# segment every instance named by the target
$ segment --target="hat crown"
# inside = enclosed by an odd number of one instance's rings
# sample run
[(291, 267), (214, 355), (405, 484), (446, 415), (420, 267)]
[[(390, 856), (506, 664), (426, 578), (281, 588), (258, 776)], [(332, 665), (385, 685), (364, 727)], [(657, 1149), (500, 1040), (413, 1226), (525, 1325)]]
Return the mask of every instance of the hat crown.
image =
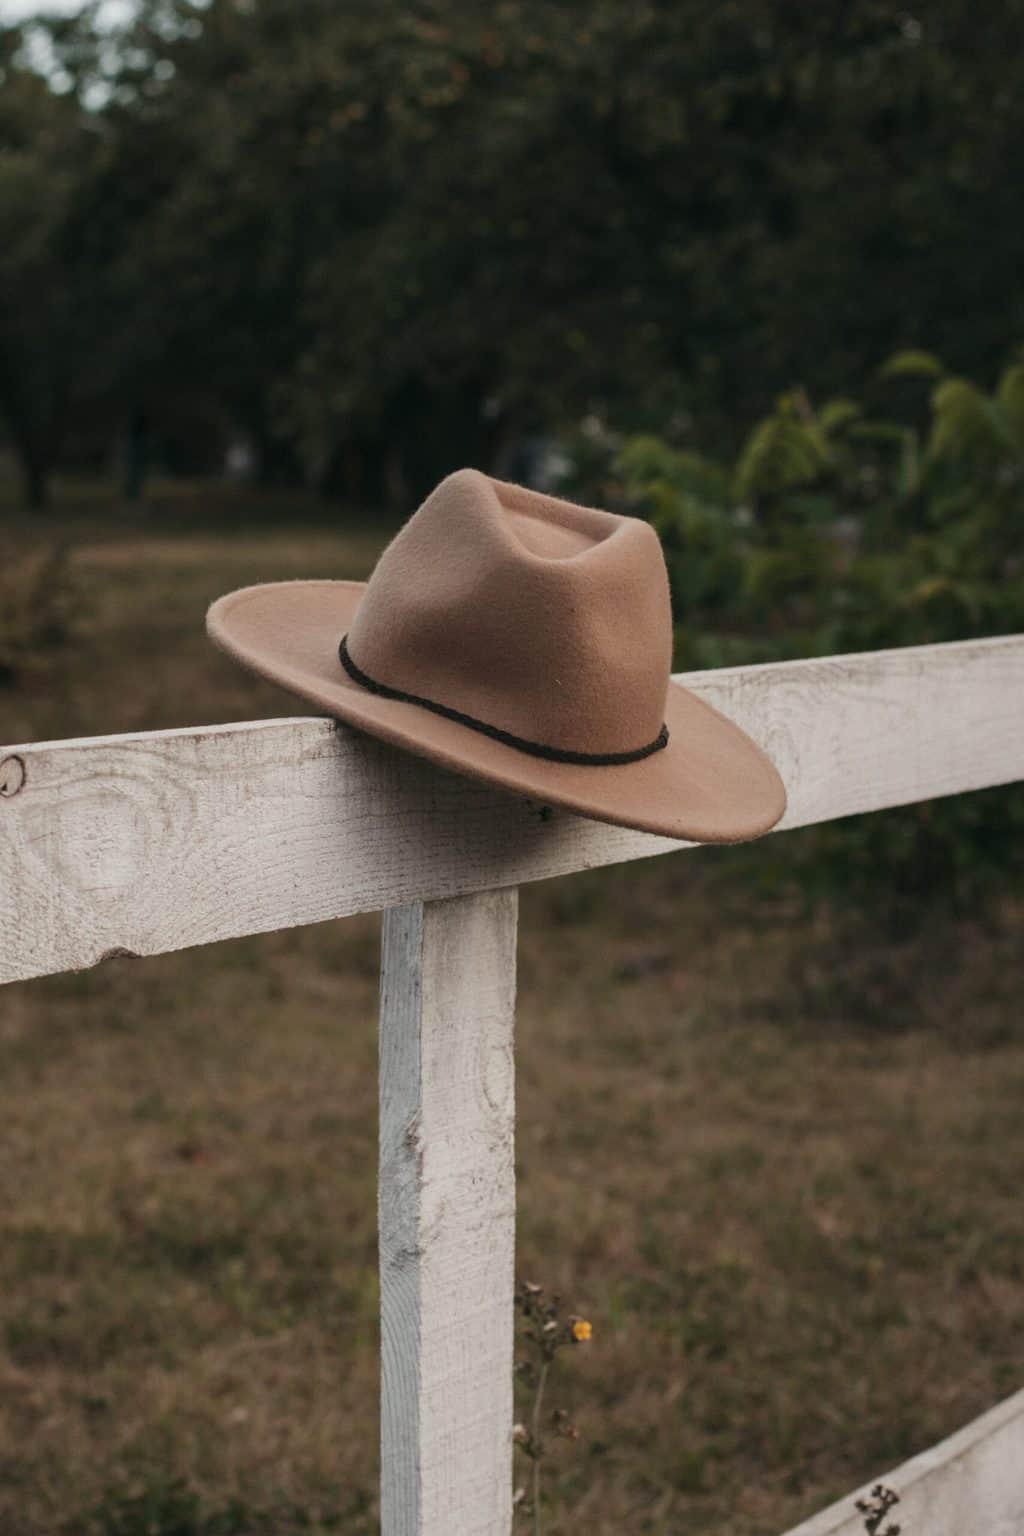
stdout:
[(659, 540), (646, 522), (568, 503), (464, 468), (443, 480), (385, 550), (375, 569), (348, 636), (349, 654), (360, 669), (380, 685), (439, 704), (511, 735), (569, 753), (614, 754), (639, 750), (656, 738), (662, 726), (671, 665), (672, 625), (667, 575)]

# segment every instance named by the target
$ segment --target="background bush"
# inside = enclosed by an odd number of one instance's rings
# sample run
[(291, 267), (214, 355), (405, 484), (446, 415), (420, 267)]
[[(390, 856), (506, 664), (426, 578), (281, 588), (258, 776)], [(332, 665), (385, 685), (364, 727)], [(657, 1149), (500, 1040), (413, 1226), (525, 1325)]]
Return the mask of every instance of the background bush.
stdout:
[[(721, 463), (648, 434), (623, 440), (592, 434), (575, 455), (575, 489), (644, 514), (658, 530), (666, 552), (677, 620), (676, 659), (679, 668), (698, 668), (955, 640), (1024, 630), (1024, 355), (1011, 358), (991, 393), (966, 378), (949, 375), (935, 356), (919, 351), (896, 354), (867, 385), (873, 407), (854, 397), (835, 397), (817, 407), (803, 390), (786, 393), (749, 435), (734, 461)], [(799, 840), (804, 882), (859, 904), (870, 892), (874, 911), (903, 923), (945, 901), (970, 909), (1020, 874), (1024, 794), (1016, 790), (923, 804), (895, 814), (822, 827)]]

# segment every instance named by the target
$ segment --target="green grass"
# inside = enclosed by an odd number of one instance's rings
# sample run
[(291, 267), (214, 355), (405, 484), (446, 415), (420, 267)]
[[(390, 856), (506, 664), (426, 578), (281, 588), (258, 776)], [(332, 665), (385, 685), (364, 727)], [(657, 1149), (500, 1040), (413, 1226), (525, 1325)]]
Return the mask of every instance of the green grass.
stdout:
[[(1020, 1384), (1024, 1352), (1024, 1217), (1017, 1174), (1024, 1154), (1021, 908), (1007, 904), (986, 930), (964, 922), (892, 947), (851, 947), (826, 911), (808, 917), (785, 890), (762, 885), (756, 849), (691, 853), (549, 883), (523, 891), (518, 1040), (519, 1268), (593, 1321), (594, 1341), (558, 1363), (550, 1403), (569, 1408), (582, 1436), (560, 1447), (548, 1478), (547, 1536), (768, 1536), (956, 1427)], [(0, 995), (0, 1529), (15, 1536), (222, 1536), (377, 1530), (377, 1306), (375, 1208), (377, 919), (366, 917), (5, 988)], [(2, 701), (7, 739), (33, 739), (302, 712), (303, 706), (235, 669), (203, 637), (205, 603), (234, 584), (280, 576), (365, 573), (388, 529), (319, 505), (170, 488), (128, 515), (85, 493), (61, 501), (52, 523), (7, 521), (11, 546), (71, 533), (81, 632)]]

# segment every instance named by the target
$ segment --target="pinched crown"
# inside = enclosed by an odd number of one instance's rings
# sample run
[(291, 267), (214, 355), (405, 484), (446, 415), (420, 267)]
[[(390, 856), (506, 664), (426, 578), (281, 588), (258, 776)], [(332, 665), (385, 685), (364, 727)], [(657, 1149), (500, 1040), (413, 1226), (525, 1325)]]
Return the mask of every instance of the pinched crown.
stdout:
[(658, 537), (645, 522), (561, 501), (464, 468), (443, 480), (382, 554), (345, 642), (354, 668), (387, 690), (426, 700), (515, 737), (572, 754), (634, 754), (657, 739), (662, 727), (671, 662), (672, 624), (667, 576)]

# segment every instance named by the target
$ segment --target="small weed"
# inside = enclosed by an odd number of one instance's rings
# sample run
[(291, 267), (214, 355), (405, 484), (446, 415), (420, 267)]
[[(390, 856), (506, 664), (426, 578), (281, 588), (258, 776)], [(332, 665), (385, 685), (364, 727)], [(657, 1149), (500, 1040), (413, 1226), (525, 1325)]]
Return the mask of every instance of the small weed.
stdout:
[(516, 1374), (533, 1396), (527, 1421), (514, 1426), (514, 1443), (531, 1462), (530, 1491), (518, 1487), (514, 1501), (516, 1510), (531, 1520), (533, 1536), (541, 1536), (541, 1488), (542, 1468), (550, 1448), (549, 1437), (577, 1440), (578, 1431), (565, 1408), (554, 1408), (545, 1413), (545, 1391), (556, 1356), (563, 1347), (580, 1345), (591, 1341), (592, 1323), (578, 1315), (562, 1313), (559, 1294), (547, 1296), (543, 1287), (525, 1281), (516, 1290), (516, 1308), (522, 1323), (521, 1336), (528, 1352), (525, 1358), (516, 1364)]
[(900, 1536), (901, 1528), (898, 1524), (890, 1523), (883, 1528), (883, 1524), (890, 1510), (900, 1502), (899, 1497), (894, 1491), (879, 1483), (871, 1491), (869, 1498), (856, 1500), (856, 1508), (864, 1517), (864, 1525), (866, 1536)]

